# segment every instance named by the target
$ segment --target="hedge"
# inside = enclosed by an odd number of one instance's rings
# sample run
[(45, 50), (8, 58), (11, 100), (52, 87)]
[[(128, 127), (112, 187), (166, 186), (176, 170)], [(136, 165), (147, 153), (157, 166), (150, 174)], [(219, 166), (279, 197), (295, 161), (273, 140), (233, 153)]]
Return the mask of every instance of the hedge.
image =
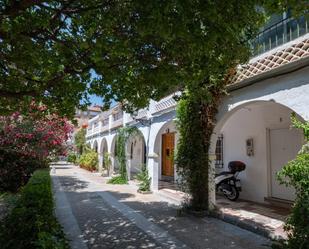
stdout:
[(49, 170), (45, 169), (35, 171), (26, 186), (22, 189), (20, 197), (12, 211), (5, 219), (0, 228), (0, 244), (2, 249), (35, 249), (39, 248), (50, 249), (65, 249), (70, 248), (60, 225), (57, 221), (54, 215), (54, 205)]

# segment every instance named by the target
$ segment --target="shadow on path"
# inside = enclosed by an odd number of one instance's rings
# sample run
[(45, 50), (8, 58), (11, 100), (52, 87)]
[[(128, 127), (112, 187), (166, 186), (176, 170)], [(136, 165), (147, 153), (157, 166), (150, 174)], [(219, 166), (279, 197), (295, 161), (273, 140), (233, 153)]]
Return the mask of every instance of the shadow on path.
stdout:
[[(248, 249), (267, 248), (269, 241), (262, 237), (219, 220), (212, 218), (199, 218), (188, 216), (180, 217), (176, 215), (178, 207), (160, 199), (147, 202), (143, 200), (139, 200), (136, 193), (124, 193), (117, 190), (111, 190), (112, 186), (110, 186), (104, 191), (105, 186), (94, 189), (89, 188), (90, 183), (73, 176), (58, 176), (58, 178), (69, 201), (74, 215), (82, 232), (83, 238), (89, 248), (182, 248), (173, 246), (173, 243), (167, 239), (165, 243), (158, 239), (155, 235), (151, 236), (152, 227), (142, 229), (136, 225), (145, 222), (138, 219), (134, 220), (137, 214), (142, 215), (146, 219), (160, 228), (164, 232), (168, 231), (168, 234), (192, 248), (197, 249), (207, 248), (212, 249), (226, 249), (224, 248)], [(106, 195), (110, 195), (129, 208), (126, 215), (101, 196)], [(133, 213), (133, 220), (128, 218), (129, 212)]]

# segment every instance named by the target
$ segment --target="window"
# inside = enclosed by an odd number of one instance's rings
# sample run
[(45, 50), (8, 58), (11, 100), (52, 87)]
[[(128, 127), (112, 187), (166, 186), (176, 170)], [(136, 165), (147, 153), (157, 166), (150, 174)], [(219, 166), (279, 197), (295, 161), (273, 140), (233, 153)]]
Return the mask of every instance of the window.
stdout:
[(122, 118), (123, 117), (123, 113), (121, 110), (120, 112), (114, 113), (113, 116), (113, 120), (116, 121)]
[(223, 135), (219, 135), (216, 143), (216, 148), (215, 152), (216, 156), (215, 166), (219, 168), (223, 168), (224, 163), (223, 162)]
[(108, 117), (104, 119), (103, 118), (102, 124), (103, 126), (107, 126), (109, 123), (109, 118)]

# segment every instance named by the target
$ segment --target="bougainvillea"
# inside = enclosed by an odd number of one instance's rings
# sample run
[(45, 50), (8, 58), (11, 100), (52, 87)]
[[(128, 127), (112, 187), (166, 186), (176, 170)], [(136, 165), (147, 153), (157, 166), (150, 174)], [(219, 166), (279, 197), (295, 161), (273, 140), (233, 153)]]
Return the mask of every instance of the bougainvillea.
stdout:
[[(57, 115), (48, 113), (46, 107), (33, 104), (30, 106), (28, 115), (23, 115), (17, 112), (10, 116), (0, 117), (0, 189), (7, 190), (16, 191), (18, 187), (26, 183), (28, 178), (36, 168), (45, 166), (47, 161), (55, 156), (61, 155), (65, 155), (67, 147), (66, 142), (72, 132), (73, 127), (68, 120)], [(15, 183), (11, 184), (13, 180)]]
[(22, 115), (17, 112), (10, 116), (6, 117), (1, 117), (0, 122), (0, 147), (5, 150), (15, 152), (21, 155), (41, 159), (57, 155), (64, 155), (66, 152), (65, 142), (68, 140), (73, 128), (66, 118), (62, 118), (54, 114), (45, 113), (46, 109), (44, 106), (37, 106), (32, 104), (28, 116)]

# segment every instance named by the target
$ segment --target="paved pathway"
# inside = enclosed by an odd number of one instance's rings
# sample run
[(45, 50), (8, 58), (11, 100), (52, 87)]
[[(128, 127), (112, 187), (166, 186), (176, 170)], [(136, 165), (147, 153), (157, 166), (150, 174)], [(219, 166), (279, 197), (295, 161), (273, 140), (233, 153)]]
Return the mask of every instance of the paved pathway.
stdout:
[(155, 194), (145, 195), (137, 194), (135, 186), (121, 185), (112, 185), (106, 184), (104, 178), (73, 166), (65, 166), (57, 165), (56, 172), (52, 176), (56, 202), (56, 214), (70, 240), (73, 249), (100, 248), (136, 249), (141, 248), (181, 248), (204, 249), (225, 249), (229, 248), (244, 249), (268, 248), (269, 241), (260, 236), (219, 220), (211, 218), (177, 217), (176, 212), (177, 207), (163, 197)]

